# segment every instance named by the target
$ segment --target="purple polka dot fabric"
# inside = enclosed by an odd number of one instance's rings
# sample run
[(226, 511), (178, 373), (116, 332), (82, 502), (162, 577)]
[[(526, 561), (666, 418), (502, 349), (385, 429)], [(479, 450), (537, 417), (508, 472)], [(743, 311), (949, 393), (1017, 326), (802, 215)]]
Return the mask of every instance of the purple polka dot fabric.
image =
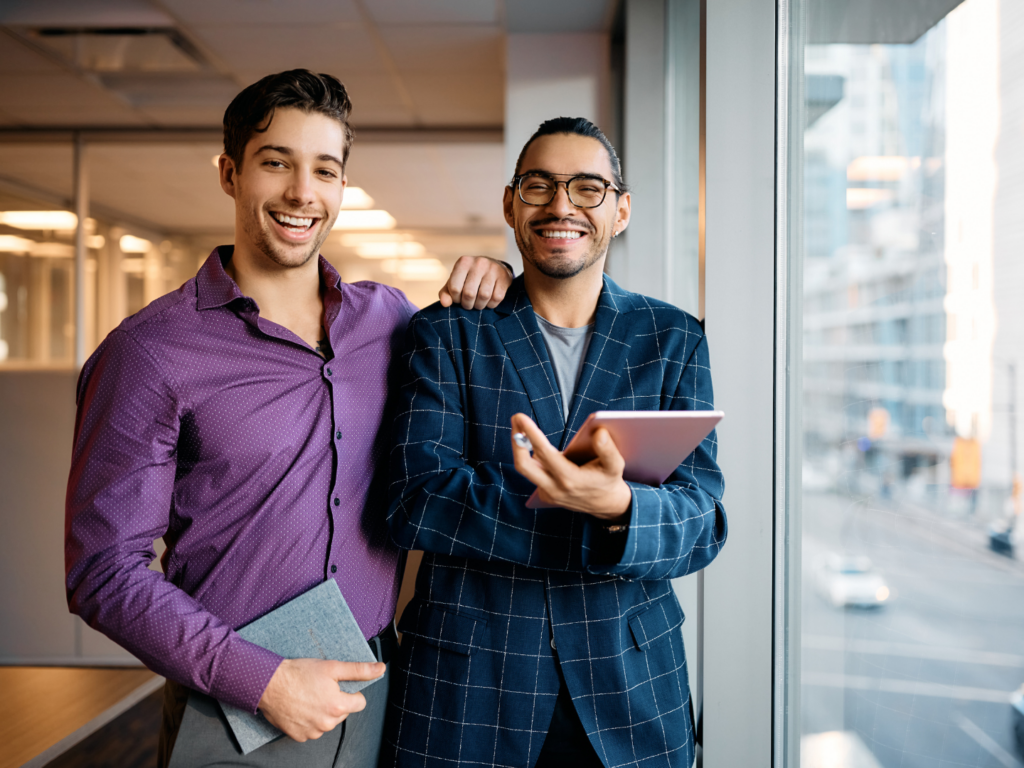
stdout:
[[(164, 676), (236, 706), (253, 712), (281, 658), (241, 639), (234, 631), (328, 578), (335, 579), (367, 639), (379, 633), (392, 619), (397, 598), (399, 551), (391, 543), (386, 525), (386, 461), (391, 423), (387, 389), (414, 307), (399, 290), (374, 283), (345, 284), (326, 260), (320, 258), (329, 349), (326, 360), (286, 328), (260, 318), (255, 301), (243, 295), (224, 269), (233, 248), (221, 246), (212, 253), (195, 278), (123, 322), (104, 341), (81, 372), (72, 466), (66, 502), (66, 585), (71, 609)], [(162, 536), (168, 544), (163, 575), (147, 567), (155, 556), (153, 541)]]

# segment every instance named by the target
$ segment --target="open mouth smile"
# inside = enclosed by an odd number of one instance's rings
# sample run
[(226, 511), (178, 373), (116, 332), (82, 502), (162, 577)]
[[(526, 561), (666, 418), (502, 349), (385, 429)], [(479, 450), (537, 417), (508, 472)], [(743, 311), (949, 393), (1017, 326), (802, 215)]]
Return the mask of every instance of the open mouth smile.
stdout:
[(320, 219), (317, 217), (303, 217), (285, 214), (278, 212), (269, 212), (269, 215), (278, 226), (278, 228), (287, 235), (296, 236), (300, 237), (308, 233)]

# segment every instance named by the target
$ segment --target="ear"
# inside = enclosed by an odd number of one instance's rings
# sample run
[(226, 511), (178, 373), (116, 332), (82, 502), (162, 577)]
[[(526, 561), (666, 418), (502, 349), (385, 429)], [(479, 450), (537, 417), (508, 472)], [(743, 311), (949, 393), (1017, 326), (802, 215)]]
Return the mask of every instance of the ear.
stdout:
[(503, 204), (504, 217), (509, 227), (514, 228), (513, 208), (515, 195), (512, 186), (506, 186), (504, 191)]
[(620, 195), (617, 202), (614, 231), (620, 234), (627, 228), (630, 219), (631, 205), (630, 193), (627, 192)]
[(233, 198), (236, 196), (236, 179), (238, 171), (233, 160), (226, 154), (222, 154), (219, 159), (218, 164), (220, 184), (224, 192)]

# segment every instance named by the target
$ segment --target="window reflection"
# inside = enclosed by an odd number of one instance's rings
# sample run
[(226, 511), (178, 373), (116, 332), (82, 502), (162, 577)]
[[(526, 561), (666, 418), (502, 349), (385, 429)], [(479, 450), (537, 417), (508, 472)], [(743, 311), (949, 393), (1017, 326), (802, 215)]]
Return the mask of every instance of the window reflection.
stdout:
[(1024, 218), (1024, 80), (1024, 4), (1007, 0), (965, 0), (947, 14), (901, 0), (885, 7), (820, 0), (806, 4), (807, 43), (803, 50), (803, 350), (803, 530), (801, 702), (802, 767), (1024, 766), (1024, 728), (1017, 690), (1024, 681), (1024, 539), (1018, 471), (1020, 366), (1024, 361)]

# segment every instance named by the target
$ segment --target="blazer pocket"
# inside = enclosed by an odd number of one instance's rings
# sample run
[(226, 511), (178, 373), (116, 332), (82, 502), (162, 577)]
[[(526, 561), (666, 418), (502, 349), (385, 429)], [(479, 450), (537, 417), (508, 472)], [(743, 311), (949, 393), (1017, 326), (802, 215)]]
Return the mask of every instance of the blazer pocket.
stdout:
[(473, 653), (479, 642), (482, 628), (487, 624), (485, 619), (443, 609), (435, 605), (423, 603), (409, 605), (396, 628), (403, 636), (407, 634), (435, 647), (468, 656)]
[(670, 593), (642, 611), (629, 617), (628, 622), (631, 633), (636, 646), (640, 651), (644, 651), (654, 643), (675, 631), (681, 626), (684, 620), (684, 615), (674, 594)]

